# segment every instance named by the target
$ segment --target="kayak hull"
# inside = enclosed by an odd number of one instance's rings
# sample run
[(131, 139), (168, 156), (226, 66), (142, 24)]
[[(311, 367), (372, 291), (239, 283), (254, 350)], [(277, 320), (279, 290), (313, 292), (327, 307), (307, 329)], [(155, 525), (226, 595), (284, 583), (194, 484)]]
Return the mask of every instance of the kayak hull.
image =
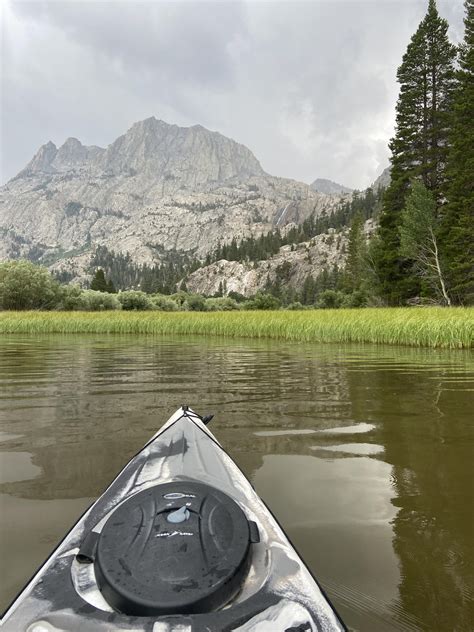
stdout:
[[(234, 631), (242, 632), (325, 631), (346, 630), (321, 589), (292, 546), (280, 526), (242, 473), (197, 414), (185, 408), (179, 410), (124, 468), (103, 494), (84, 514), (6, 612), (0, 626), (7, 632), (70, 632), (123, 630), (129, 632), (177, 632)], [(253, 543), (249, 569), (239, 591), (226, 606), (210, 612), (153, 616), (129, 616), (116, 611), (108, 603), (99, 588), (93, 564), (82, 563), (77, 556), (89, 533), (100, 534), (112, 513), (123, 503), (135, 495), (157, 485), (172, 482), (204, 483), (223, 492), (240, 506), (248, 520), (258, 525), (259, 542)]]

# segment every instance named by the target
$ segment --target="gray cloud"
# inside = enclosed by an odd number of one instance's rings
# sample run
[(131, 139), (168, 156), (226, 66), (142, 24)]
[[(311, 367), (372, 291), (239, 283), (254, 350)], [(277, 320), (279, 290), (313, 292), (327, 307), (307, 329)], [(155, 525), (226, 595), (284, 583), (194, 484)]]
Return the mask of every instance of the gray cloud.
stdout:
[[(152, 115), (172, 123), (190, 125), (198, 123), (232, 137), (251, 148), (269, 173), (309, 181), (323, 176), (357, 188), (367, 186), (388, 163), (387, 141), (393, 133), (394, 109), (398, 90), (394, 75), (410, 37), (426, 10), (426, 0), (333, 0), (306, 2), (130, 2), (9, 2), (3, 14), (1, 122), (2, 182), (19, 172), (39, 146), (50, 139), (59, 144), (72, 134), (88, 144), (107, 145), (136, 121)], [(440, 11), (449, 20), (453, 39), (462, 38), (463, 1), (438, 2)]]

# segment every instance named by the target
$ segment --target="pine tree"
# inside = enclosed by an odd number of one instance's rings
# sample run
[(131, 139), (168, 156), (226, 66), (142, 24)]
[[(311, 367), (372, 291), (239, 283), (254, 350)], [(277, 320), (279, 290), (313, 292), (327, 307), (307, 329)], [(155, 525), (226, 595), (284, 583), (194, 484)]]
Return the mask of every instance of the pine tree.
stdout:
[(348, 242), (348, 254), (346, 266), (346, 286), (349, 291), (355, 291), (359, 289), (364, 280), (365, 275), (367, 248), (363, 228), (364, 224), (361, 212), (358, 212), (353, 219), (349, 233)]
[(400, 214), (405, 205), (410, 180), (417, 177), (422, 179), (427, 188), (434, 192), (436, 199), (441, 199), (445, 190), (445, 166), (448, 140), (448, 122), (454, 84), (454, 69), (455, 47), (450, 44), (447, 36), (448, 24), (437, 12), (435, 0), (429, 0), (428, 11), (411, 40), (397, 73), (400, 90), (396, 111), (396, 133), (390, 144), (391, 154), (391, 183), (385, 194), (379, 229), (380, 245), (377, 255), (376, 265), (382, 296), (391, 304), (397, 304), (420, 291), (417, 279), (411, 275), (411, 263), (400, 256), (400, 238), (399, 234)]
[(303, 305), (313, 304), (315, 300), (315, 282), (312, 276), (308, 275), (305, 279), (301, 292), (300, 300)]
[(442, 210), (441, 226), (439, 237), (441, 254), (447, 266), (447, 278), (449, 291), (455, 303), (462, 304), (474, 304), (474, 298), (474, 0), (466, 0), (465, 31), (464, 41), (460, 48), (456, 90), (454, 95), (453, 116), (450, 141), (451, 145), (447, 167), (448, 179), (447, 204)]
[(90, 285), (90, 289), (103, 292), (108, 292), (107, 286), (108, 288), (107, 283), (104, 272), (102, 268), (98, 268), (95, 273), (94, 277)]
[(109, 279), (106, 285), (107, 285), (107, 290), (105, 290), (109, 293), (116, 293), (116, 289), (112, 280), (110, 279)]

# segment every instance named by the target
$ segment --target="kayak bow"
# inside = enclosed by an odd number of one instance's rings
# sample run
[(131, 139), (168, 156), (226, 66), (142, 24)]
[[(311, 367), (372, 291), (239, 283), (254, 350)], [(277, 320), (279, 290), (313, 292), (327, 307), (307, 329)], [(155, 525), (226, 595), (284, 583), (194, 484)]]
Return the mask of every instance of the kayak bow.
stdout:
[(196, 413), (182, 406), (124, 468), (103, 494), (83, 515), (5, 613), (0, 626), (7, 632), (72, 632), (120, 630), (130, 632), (280, 632), (340, 631), (346, 629), (319, 586), (290, 543), (280, 526), (239, 469)]

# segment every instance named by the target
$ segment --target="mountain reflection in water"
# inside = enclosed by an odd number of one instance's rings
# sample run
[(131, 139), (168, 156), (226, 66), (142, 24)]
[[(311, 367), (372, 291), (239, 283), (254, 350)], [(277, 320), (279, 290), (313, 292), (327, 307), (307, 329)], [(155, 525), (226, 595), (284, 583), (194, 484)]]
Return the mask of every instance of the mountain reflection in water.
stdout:
[(474, 533), (472, 392), (474, 364), (469, 353), (368, 346), (309, 345), (259, 341), (227, 341), (215, 339), (74, 336), (8, 337), (0, 341), (0, 561), (3, 571), (0, 586), (0, 602), (4, 607), (82, 512), (176, 408), (186, 402), (202, 413), (215, 412), (212, 430), (254, 484), (351, 628), (364, 631), (405, 630), (469, 631), (473, 629)]

